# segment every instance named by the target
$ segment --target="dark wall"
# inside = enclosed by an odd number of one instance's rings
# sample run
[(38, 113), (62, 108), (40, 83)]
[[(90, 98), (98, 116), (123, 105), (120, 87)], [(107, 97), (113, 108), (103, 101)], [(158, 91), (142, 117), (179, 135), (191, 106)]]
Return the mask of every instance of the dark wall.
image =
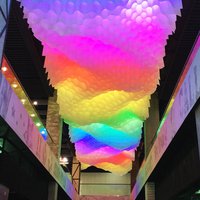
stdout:
[[(3, 147), (3, 151), (0, 155), (0, 185), (3, 185), (9, 188), (9, 200), (48, 200), (48, 192), (49, 182), (54, 181), (52, 177), (48, 172), (43, 166), (12, 130), (4, 120), (0, 116), (0, 138), (4, 138)], [(70, 199), (66, 193), (66, 192), (62, 190), (59, 185), (58, 196), (57, 200), (66, 200)]]
[(194, 113), (193, 111), (186, 120), (166, 152), (161, 160), (157, 166), (153, 174), (152, 173), (151, 179), (155, 181), (156, 187), (156, 200), (173, 200), (182, 199), (182, 193), (189, 192), (195, 189), (198, 185), (196, 185), (199, 180), (200, 182), (200, 164), (197, 137), (196, 127)]
[(43, 200), (47, 199), (47, 182), (42, 175), (35, 170), (26, 163), (27, 161), (20, 159), (19, 162), (16, 162), (16, 159), (9, 155), (0, 155), (0, 182), (7, 186), (10, 189), (9, 200), (20, 200), (24, 199), (31, 200)]
[(3, 146), (3, 151), (0, 155), (0, 184), (4, 185), (9, 188), (10, 191), (9, 200), (21, 200), (25, 199), (30, 200), (46, 200), (47, 198), (48, 187), (48, 183), (50, 179), (48, 174), (26, 146), (22, 142), (1, 117), (0, 120), (0, 137), (4, 139)]
[(43, 167), (36, 163), (35, 159), (28, 150), (11, 130), (7, 129), (6, 133), (4, 136), (4, 143), (3, 152), (0, 156), (0, 183), (8, 187), (10, 191), (9, 200), (21, 200), (25, 199), (30, 200), (47, 200), (48, 185), (49, 179), (46, 172), (41, 168)]
[(182, 0), (183, 4), (183, 8), (181, 11), (181, 17), (179, 16), (177, 17), (176, 28), (175, 32), (171, 36), (170, 35), (165, 48), (166, 55), (164, 58), (164, 65), (165, 67), (161, 70), (160, 74), (161, 78), (160, 81), (160, 85), (158, 88), (159, 103), (160, 117), (162, 117), (167, 106), (169, 102), (171, 96), (178, 81), (182, 71), (183, 70), (188, 57), (200, 30), (200, 0)]

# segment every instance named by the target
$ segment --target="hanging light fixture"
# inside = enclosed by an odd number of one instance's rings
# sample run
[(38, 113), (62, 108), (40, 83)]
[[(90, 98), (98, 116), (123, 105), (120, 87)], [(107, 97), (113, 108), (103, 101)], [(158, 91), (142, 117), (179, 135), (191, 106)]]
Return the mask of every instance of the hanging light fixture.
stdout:
[(24, 14), (35, 36), (40, 40), (44, 46), (43, 54), (46, 56), (45, 66), (52, 84), (58, 90), (58, 102), (60, 106), (60, 113), (63, 118), (70, 126), (70, 133), (71, 141), (75, 143), (77, 158), (81, 161), (84, 168), (92, 165), (121, 175), (127, 173), (132, 167), (132, 161), (134, 158), (134, 152), (140, 141), (141, 137), (143, 122), (148, 116), (148, 112), (150, 96), (156, 89), (159, 79), (159, 71), (163, 66), (164, 47), (168, 36), (175, 28), (176, 15), (180, 13), (181, 4), (181, 0), (93, 0), (95, 1), (87, 0), (21, 0), (21, 4), (24, 8)]

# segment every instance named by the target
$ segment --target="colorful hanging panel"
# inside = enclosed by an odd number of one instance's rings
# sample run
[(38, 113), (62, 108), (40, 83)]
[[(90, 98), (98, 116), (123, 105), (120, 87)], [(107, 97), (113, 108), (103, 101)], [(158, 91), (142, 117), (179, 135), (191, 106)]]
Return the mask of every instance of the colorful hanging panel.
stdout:
[(156, 89), (159, 79), (159, 71), (163, 64), (163, 57), (165, 54), (165, 48), (166, 40), (175, 28), (176, 15), (180, 14), (181, 0), (20, 0), (21, 4), (24, 8), (24, 15), (33, 31), (34, 35), (41, 41), (44, 46), (43, 54), (46, 56), (45, 66), (52, 84), (58, 91), (58, 102), (60, 106), (60, 113), (63, 118), (70, 126), (70, 134), (71, 140), (75, 145), (77, 157), (82, 164), (83, 169), (91, 165), (122, 175), (131, 170), (134, 157), (134, 152), (140, 142), (143, 123), (148, 116), (148, 112), (150, 96)]

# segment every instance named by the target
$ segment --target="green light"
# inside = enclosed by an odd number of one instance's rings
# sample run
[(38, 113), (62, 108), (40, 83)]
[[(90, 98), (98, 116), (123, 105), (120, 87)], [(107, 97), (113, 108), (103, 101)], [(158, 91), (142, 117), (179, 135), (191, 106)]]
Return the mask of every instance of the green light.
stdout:
[(199, 190), (194, 193), (196, 194), (200, 194), (200, 188)]
[(104, 123), (108, 125), (115, 126), (119, 125), (120, 123), (124, 123), (124, 122), (134, 118), (135, 119), (141, 120), (137, 115), (130, 111), (126, 110), (125, 111), (121, 111), (121, 112), (115, 115), (114, 115), (106, 120), (102, 121), (102, 123)]
[(0, 155), (2, 152), (4, 140), (3, 138), (0, 138)]

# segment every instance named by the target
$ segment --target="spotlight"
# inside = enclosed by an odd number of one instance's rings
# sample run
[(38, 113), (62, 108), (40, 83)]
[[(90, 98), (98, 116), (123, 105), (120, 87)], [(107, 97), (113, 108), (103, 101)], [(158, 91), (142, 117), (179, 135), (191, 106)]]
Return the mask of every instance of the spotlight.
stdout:
[(7, 71), (7, 67), (3, 66), (5, 67), (2, 67), (2, 71), (5, 72)]
[(38, 106), (38, 102), (36, 101), (34, 101), (33, 104), (34, 105), (36, 106), (37, 104)]
[(35, 117), (35, 114), (34, 113), (29, 116), (34, 117)]
[(13, 88), (17, 88), (19, 86), (15, 83), (13, 83), (12, 86)]
[(41, 123), (36, 123), (36, 126), (39, 126), (37, 127), (41, 126)]
[(21, 99), (22, 104), (25, 104), (26, 100), (27, 99)]

